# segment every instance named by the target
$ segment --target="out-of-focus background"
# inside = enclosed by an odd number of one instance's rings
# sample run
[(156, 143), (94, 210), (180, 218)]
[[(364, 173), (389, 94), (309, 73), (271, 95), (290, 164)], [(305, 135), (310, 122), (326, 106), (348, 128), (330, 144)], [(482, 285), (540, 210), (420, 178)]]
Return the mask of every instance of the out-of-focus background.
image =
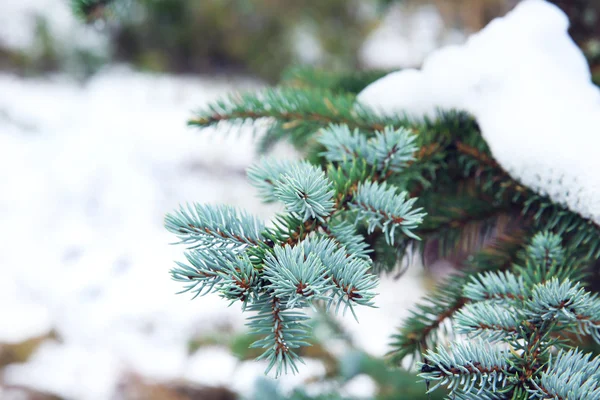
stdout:
[[(313, 342), (299, 373), (275, 380), (262, 375), (266, 364), (252, 361), (258, 354), (247, 346), (255, 339), (247, 335), (241, 310), (214, 295), (192, 300), (167, 274), (175, 259), (181, 259), (181, 249), (168, 245), (175, 240), (162, 228), (163, 215), (185, 202), (229, 203), (269, 219), (279, 208), (262, 204), (245, 179), (245, 169), (257, 159), (256, 138), (248, 132), (193, 131), (184, 125), (193, 110), (232, 91), (255, 90), (275, 82), (286, 68), (295, 65), (311, 65), (329, 69), (395, 69), (419, 66), (425, 56), (438, 47), (459, 42), (514, 6), (517, 0), (345, 0), (297, 1), (273, 0), (190, 0), (130, 1), (118, 16), (86, 22), (73, 16), (68, 0), (1, 0), (0, 5), (0, 399), (267, 399), (335, 391), (354, 398), (416, 398), (417, 394), (403, 392), (403, 382), (414, 378), (385, 368), (383, 359), (389, 338), (413, 304), (437, 277), (415, 264), (399, 279), (383, 277), (376, 309), (359, 310), (359, 325), (351, 317), (317, 318)], [(572, 17), (572, 35), (587, 55), (593, 71), (600, 73), (600, 17), (595, 0), (555, 0)], [(277, 157), (298, 157), (290, 147), (278, 146), (272, 154)]]

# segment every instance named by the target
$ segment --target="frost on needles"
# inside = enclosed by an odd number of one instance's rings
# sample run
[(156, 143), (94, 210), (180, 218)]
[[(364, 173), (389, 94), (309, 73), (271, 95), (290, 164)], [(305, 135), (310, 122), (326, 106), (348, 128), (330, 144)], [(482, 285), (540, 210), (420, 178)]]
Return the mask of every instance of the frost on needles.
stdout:
[(251, 331), (262, 337), (251, 346), (265, 349), (260, 358), (269, 361), (267, 372), (274, 368), (277, 374), (297, 371), (298, 348), (309, 345), (310, 329), (304, 309), (322, 308), (336, 312), (349, 310), (354, 314), (355, 306), (372, 306), (378, 279), (371, 271), (370, 249), (359, 229), (364, 225), (369, 233), (379, 228), (392, 245), (400, 233), (414, 239), (419, 239), (412, 231), (421, 223), (425, 214), (413, 204), (417, 200), (387, 184), (383, 180), (404, 169), (418, 149), (410, 130), (385, 128), (369, 140), (356, 130), (353, 134), (345, 125), (331, 125), (320, 132), (319, 142), (324, 147), (325, 167), (313, 165), (306, 161), (291, 162), (264, 158), (248, 169), (248, 177), (266, 202), (280, 201), (287, 211), (277, 216), (269, 228), (254, 217), (228, 206), (188, 205), (165, 217), (166, 227), (180, 238), (180, 243), (186, 246), (186, 263), (179, 262), (171, 272), (174, 279), (183, 283), (184, 289), (198, 295), (214, 292), (233, 304), (239, 302), (244, 310), (253, 312), (247, 321)]

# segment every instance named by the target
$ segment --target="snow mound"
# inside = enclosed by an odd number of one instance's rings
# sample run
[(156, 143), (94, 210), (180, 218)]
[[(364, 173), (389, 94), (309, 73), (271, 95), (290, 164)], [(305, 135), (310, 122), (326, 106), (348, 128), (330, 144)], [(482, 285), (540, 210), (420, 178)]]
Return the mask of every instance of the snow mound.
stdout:
[(414, 116), (434, 116), (436, 109), (459, 109), (468, 111), (474, 115), (495, 158), (510, 175), (537, 192), (600, 224), (600, 158), (597, 153), (600, 148), (600, 91), (591, 83), (591, 76), (584, 56), (568, 35), (568, 18), (559, 8), (543, 0), (525, 0), (503, 18), (497, 18), (481, 31), (471, 36), (464, 45), (446, 47), (432, 53), (425, 61), (420, 71), (412, 69), (391, 73), (370, 85), (357, 97), (360, 103), (372, 107), (382, 114), (395, 114), (401, 111)]

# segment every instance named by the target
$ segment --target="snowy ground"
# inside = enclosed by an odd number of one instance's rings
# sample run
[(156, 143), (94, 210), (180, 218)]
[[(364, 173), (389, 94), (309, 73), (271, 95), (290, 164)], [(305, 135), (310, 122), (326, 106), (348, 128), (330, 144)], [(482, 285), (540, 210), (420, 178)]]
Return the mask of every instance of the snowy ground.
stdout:
[[(239, 362), (224, 348), (207, 348), (188, 356), (187, 347), (190, 339), (224, 328), (243, 329), (244, 319), (238, 307), (226, 308), (226, 302), (213, 295), (191, 301), (189, 295), (175, 295), (181, 286), (171, 281), (167, 272), (176, 258), (181, 259), (181, 248), (167, 244), (175, 240), (162, 228), (164, 214), (185, 202), (226, 203), (242, 207), (266, 219), (276, 210), (261, 204), (246, 181), (244, 170), (255, 159), (252, 135), (228, 135), (212, 130), (198, 132), (184, 126), (192, 110), (230, 91), (256, 88), (259, 84), (247, 80), (221, 81), (141, 74), (122, 68), (111, 68), (82, 86), (63, 77), (24, 80), (10, 75), (0, 75), (0, 212), (2, 249), (0, 256), (0, 343), (19, 342), (54, 330), (58, 339), (47, 340), (25, 364), (7, 366), (3, 378), (6, 384), (24, 385), (76, 399), (108, 399), (125, 375), (132, 372), (154, 380), (184, 379), (205, 384), (226, 384), (249, 393), (256, 377), (262, 376), (264, 365), (252, 362)], [(359, 325), (350, 318), (344, 322), (353, 332), (358, 344), (373, 354), (384, 354), (391, 333), (422, 291), (416, 283), (417, 270), (395, 282), (383, 282), (378, 309), (362, 311)], [(307, 376), (323, 374), (323, 366), (317, 360), (302, 368), (301, 375), (281, 379), (289, 387), (300, 384)], [(278, 150), (279, 157), (295, 157), (291, 149)]]

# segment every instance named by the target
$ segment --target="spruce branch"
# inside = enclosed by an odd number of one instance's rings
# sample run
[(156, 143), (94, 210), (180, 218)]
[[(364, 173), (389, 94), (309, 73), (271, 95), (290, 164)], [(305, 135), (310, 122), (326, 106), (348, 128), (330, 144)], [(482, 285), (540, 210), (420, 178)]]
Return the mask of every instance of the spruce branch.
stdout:
[(487, 272), (469, 277), (469, 281), (465, 286), (463, 290), (463, 296), (471, 301), (476, 301), (495, 300), (504, 302), (508, 300), (523, 299), (526, 291), (524, 281), (522, 276), (517, 276), (510, 272), (507, 271), (503, 272)]
[(189, 205), (183, 206), (176, 212), (165, 217), (165, 227), (170, 231), (180, 237), (182, 243), (197, 248), (224, 246), (244, 247), (250, 245), (257, 245), (264, 240), (262, 233), (264, 226), (260, 221), (244, 212), (235, 209), (229, 206), (214, 206), (197, 204)]
[(339, 162), (354, 161), (362, 157), (365, 158), (368, 152), (367, 139), (357, 128), (352, 133), (347, 125), (344, 124), (340, 125), (330, 125), (326, 128), (322, 129), (317, 140), (327, 150), (318, 154), (333, 162)]
[(445, 330), (448, 337), (447, 322), (466, 305), (472, 301), (463, 295), (463, 290), (470, 277), (485, 271), (495, 269), (501, 270), (510, 267), (510, 262), (515, 258), (518, 251), (525, 246), (520, 235), (503, 235), (474, 255), (472, 259), (461, 272), (452, 276), (445, 281), (437, 285), (430, 295), (412, 311), (397, 333), (392, 336), (391, 350), (387, 353), (390, 361), (397, 365), (408, 356), (418, 359), (429, 349), (435, 348), (439, 344), (440, 329)]
[(242, 310), (245, 310), (249, 302), (252, 302), (253, 298), (257, 296), (260, 285), (260, 278), (259, 274), (252, 264), (250, 260), (246, 254), (242, 253), (233, 259), (226, 262), (225, 267), (218, 271), (217, 274), (221, 279), (217, 282), (217, 290), (222, 297), (231, 301), (230, 305), (237, 301), (242, 301)]
[(383, 117), (379, 116), (367, 107), (356, 104), (354, 96), (345, 94), (335, 94), (330, 91), (312, 88), (307, 89), (281, 88), (279, 89), (267, 89), (259, 93), (248, 93), (232, 96), (226, 99), (215, 102), (197, 113), (197, 117), (190, 120), (188, 124), (192, 126), (203, 127), (215, 125), (223, 121), (242, 123), (248, 121), (254, 121), (265, 118), (271, 118), (282, 123), (282, 128), (291, 129), (297, 126), (310, 126), (312, 134), (316, 132), (318, 128), (333, 124), (345, 124), (352, 128), (363, 129), (367, 131), (382, 130), (388, 125), (395, 126), (409, 126), (409, 121), (404, 118)]
[[(585, 291), (580, 284), (571, 282), (568, 278), (561, 281), (555, 276), (531, 273), (534, 264), (543, 268), (557, 268), (555, 260), (565, 261), (560, 237), (544, 232), (535, 236), (527, 248), (526, 267), (515, 268), (515, 271), (530, 272), (526, 279), (511, 273), (483, 273), (470, 279), (463, 292), (470, 300), (453, 318), (455, 331), (471, 337), (479, 336), (486, 339), (486, 343), (471, 341), (472, 351), (467, 353), (466, 359), (478, 365), (489, 360), (489, 354), (476, 354), (477, 351), (488, 351), (490, 344), (504, 343), (511, 349), (500, 353), (510, 370), (503, 382), (507, 393), (512, 393), (511, 398), (579, 398), (579, 392), (570, 392), (564, 397), (553, 391), (556, 378), (551, 370), (553, 349), (560, 349), (559, 357), (563, 356), (568, 337), (567, 332), (573, 332), (581, 336), (588, 335), (600, 343), (600, 299), (595, 295)], [(426, 355), (426, 361), (421, 368), (421, 376), (427, 379), (435, 377), (451, 390), (451, 394), (457, 393), (462, 398), (474, 398), (480, 394), (475, 389), (484, 389), (489, 370), (480, 371), (466, 368), (476, 377), (470, 380), (459, 379), (454, 365), (449, 363), (448, 351), (443, 347), (438, 347), (436, 351), (429, 350)], [(575, 379), (582, 388), (584, 394), (594, 393), (597, 388), (598, 378), (589, 379), (576, 375)], [(584, 369), (587, 362), (594, 371), (598, 367), (586, 357), (579, 367)], [(569, 373), (565, 365), (561, 365), (562, 373)], [(578, 362), (577, 356), (569, 355), (574, 363)], [(548, 376), (554, 377), (544, 383), (540, 383)], [(475, 380), (480, 382), (478, 388), (473, 387)], [(457, 383), (471, 382), (460, 387)], [(502, 393), (493, 387), (494, 392)], [(453, 372), (451, 378), (447, 371)], [(567, 265), (566, 270), (572, 271)]]
[(310, 328), (305, 322), (309, 318), (298, 311), (285, 309), (282, 305), (280, 299), (275, 296), (265, 294), (250, 306), (250, 311), (257, 311), (256, 315), (248, 319), (251, 332), (265, 337), (251, 344), (251, 348), (262, 348), (266, 350), (257, 360), (265, 359), (269, 362), (265, 374), (275, 367), (275, 376), (290, 372), (294, 373), (298, 371), (297, 362), (304, 362), (294, 350), (304, 346), (309, 346)]
[[(317, 253), (307, 253), (304, 248), (311, 246), (307, 245), (275, 247), (273, 254), (269, 254), (265, 260), (264, 275), (269, 281), (269, 288), (273, 293), (287, 308), (304, 307), (316, 299), (327, 299), (325, 293), (331, 290), (333, 286), (321, 259)], [(310, 238), (303, 242), (303, 244), (309, 243)]]
[(529, 258), (533, 264), (541, 265), (546, 268), (550, 268), (554, 265), (559, 265), (564, 263), (565, 259), (565, 253), (561, 241), (561, 237), (558, 235), (548, 231), (538, 233), (532, 240), (532, 243), (528, 246), (527, 251)]
[(592, 358), (591, 354), (584, 354), (576, 350), (560, 351), (555, 357), (550, 356), (546, 372), (541, 373), (541, 378), (533, 383), (534, 388), (529, 391), (533, 398), (545, 399), (574, 400), (596, 399), (600, 397), (600, 357)]
[(223, 278), (220, 272), (227, 268), (228, 265), (236, 263), (239, 254), (230, 248), (218, 247), (200, 249), (198, 250), (189, 250), (184, 253), (188, 263), (176, 262), (177, 266), (170, 271), (172, 278), (176, 281), (184, 283), (185, 289), (180, 293), (189, 292), (195, 293), (195, 297), (203, 295), (213, 290), (214, 286)]
[(330, 90), (333, 92), (357, 94), (369, 84), (389, 73), (391, 71), (380, 71), (376, 70), (356, 71), (352, 70), (344, 71), (328, 71), (316, 68), (304, 66), (290, 68), (283, 72), (281, 85), (299, 88), (317, 88)]
[(477, 340), (470, 342), (457, 342), (448, 350), (441, 348), (438, 352), (428, 351), (426, 357), (428, 364), (421, 364), (421, 377), (436, 384), (427, 392), (431, 392), (442, 385), (447, 386), (451, 391), (451, 395), (456, 391), (466, 393), (473, 393), (477, 395), (487, 389), (496, 392), (504, 387), (511, 373), (511, 367), (506, 358), (505, 353), (497, 348), (488, 346), (485, 342)]
[(267, 157), (263, 157), (256, 163), (250, 166), (247, 170), (247, 176), (253, 186), (258, 189), (258, 192), (262, 200), (267, 203), (278, 201), (278, 197), (275, 194), (275, 188), (277, 183), (285, 173), (291, 170), (294, 163), (288, 160), (279, 160)]
[(411, 131), (405, 128), (401, 127), (397, 129), (388, 126), (382, 131), (376, 132), (375, 137), (369, 140), (369, 151), (366, 156), (369, 163), (376, 166), (377, 170), (383, 173), (397, 173), (402, 171), (411, 162), (415, 160), (415, 154), (419, 149), (416, 145), (416, 135)]
[[(352, 310), (354, 305), (372, 305), (376, 280), (370, 272), (375, 260), (390, 259), (394, 260), (418, 239), (437, 239), (448, 248), (470, 237), (486, 238), (476, 243), (482, 249), (466, 262), (462, 274), (452, 277), (426, 304), (419, 306), (395, 340), (393, 358), (397, 361), (410, 354), (428, 350), (430, 355), (449, 319), (456, 321), (458, 332), (511, 344), (515, 353), (502, 353), (511, 366), (511, 380), (498, 390), (519, 399), (533, 389), (553, 346), (561, 347), (556, 329), (597, 337), (597, 315), (594, 298), (581, 293), (552, 286), (552, 274), (565, 286), (581, 275), (581, 267), (600, 254), (599, 228), (522, 186), (496, 163), (471, 118), (459, 113), (447, 113), (434, 120), (415, 122), (399, 117), (382, 117), (354, 103), (354, 96), (322, 89), (290, 87), (234, 97), (216, 104), (201, 113), (190, 125), (207, 126), (225, 121), (241, 123), (267, 119), (272, 122), (265, 138), (270, 141), (288, 136), (296, 146), (306, 146), (310, 160), (320, 166), (263, 160), (248, 175), (266, 201), (282, 200), (288, 213), (277, 216), (274, 226), (260, 230), (258, 241), (237, 240), (216, 231), (200, 240), (195, 232), (184, 232), (183, 243), (199, 244), (198, 250), (226, 247), (246, 253), (253, 269), (227, 270), (233, 263), (226, 263), (215, 270), (205, 269), (182, 270), (181, 276), (196, 271), (195, 279), (206, 284), (207, 289), (229, 287), (228, 299), (252, 305), (263, 304), (260, 316), (264, 334), (278, 332), (264, 339), (271, 367), (295, 369), (295, 352), (286, 359), (285, 329), (278, 328), (287, 316), (319, 300), (338, 310), (344, 305)], [(533, 241), (524, 259), (519, 255), (534, 232), (547, 229), (562, 235), (562, 241), (550, 235)], [(476, 388), (479, 398), (494, 398), (496, 386), (484, 384)], [(471, 376), (486, 381), (488, 371), (473, 370)], [(507, 218), (516, 222), (511, 229), (498, 228)], [(455, 390), (456, 398), (472, 398), (473, 393)], [(559, 294), (572, 296), (570, 302), (558, 303)], [(578, 302), (584, 299), (594, 306), (584, 310)], [(545, 312), (536, 315), (531, 308), (545, 305)], [(496, 229), (497, 237), (488, 244), (488, 233)], [(428, 364), (431, 372), (444, 366)], [(475, 275), (493, 269), (495, 274)], [(252, 291), (244, 285), (252, 280)], [(422, 210), (430, 211), (426, 220)], [(565, 251), (556, 247), (563, 242)], [(180, 228), (184, 220), (172, 226)], [(514, 265), (518, 259), (525, 264)]]
[(323, 222), (325, 217), (329, 216), (334, 209), (334, 204), (333, 200), (334, 194), (331, 183), (322, 170), (305, 162), (301, 162), (292, 165), (288, 171), (280, 176), (279, 180), (275, 181), (273, 193), (276, 198), (284, 203), (288, 212), (298, 215), (304, 223), (310, 219), (316, 219)]
[(343, 303), (345, 312), (349, 308), (355, 317), (353, 305), (373, 306), (373, 299), (375, 294), (372, 290), (377, 286), (378, 282), (377, 278), (372, 274), (369, 271), (371, 265), (369, 261), (348, 255), (348, 250), (331, 239), (323, 238), (318, 238), (313, 240), (306, 240), (301, 243), (305, 252), (318, 255), (323, 265), (327, 268), (328, 274), (326, 278), (331, 280), (334, 286), (331, 297), (328, 302), (328, 308), (336, 302), (336, 313)]
[(418, 238), (412, 231), (422, 222), (423, 218), (426, 214), (422, 212), (422, 209), (413, 207), (417, 199), (413, 198), (407, 198), (408, 192), (402, 192), (399, 195), (394, 187), (390, 187), (385, 183), (380, 184), (373, 182), (366, 182), (359, 185), (352, 201), (350, 208), (358, 213), (358, 219), (368, 222), (368, 232), (371, 233), (376, 228), (381, 228), (389, 244), (394, 243), (394, 235), (397, 228), (408, 237), (418, 240)]
[(535, 287), (530, 298), (524, 305), (526, 314), (532, 319), (550, 320), (555, 321), (568, 327), (573, 324), (576, 333), (583, 335), (589, 335), (600, 344), (600, 300), (597, 295), (593, 295), (588, 292), (577, 283), (573, 283), (568, 280), (560, 282), (555, 277), (548, 281)]
[(370, 255), (373, 251), (365, 241), (364, 236), (357, 234), (355, 226), (347, 221), (342, 220), (340, 221), (330, 221), (326, 229), (327, 236), (346, 249), (349, 255), (366, 261), (370, 261)]
[(471, 337), (480, 337), (485, 340), (495, 341), (512, 339), (517, 334), (520, 321), (514, 309), (508, 306), (502, 307), (498, 307), (497, 302), (484, 301), (472, 304), (468, 304), (455, 314), (454, 319), (456, 333), (461, 334), (465, 334)]
[(418, 359), (420, 355), (428, 350), (435, 347), (438, 342), (438, 331), (444, 324), (448, 320), (469, 301), (460, 295), (464, 277), (452, 276), (445, 282), (438, 285), (430, 297), (421, 304), (417, 305), (416, 309), (411, 311), (409, 316), (404, 322), (398, 333), (392, 336), (391, 351), (387, 353), (391, 362), (397, 365), (408, 356), (413, 356)]
[(415, 159), (415, 154), (419, 148), (415, 145), (416, 136), (409, 130), (403, 127), (396, 129), (388, 126), (382, 131), (376, 131), (374, 137), (368, 139), (356, 128), (352, 133), (347, 125), (331, 125), (322, 130), (317, 140), (327, 150), (319, 154), (331, 162), (351, 162), (363, 158), (371, 166), (382, 175), (400, 172)]
[(358, 259), (351, 259), (343, 268), (338, 264), (334, 264), (335, 267), (331, 269), (331, 279), (336, 289), (332, 298), (329, 302), (329, 306), (337, 301), (336, 312), (339, 310), (340, 305), (344, 304), (344, 314), (347, 309), (350, 309), (355, 319), (358, 320), (354, 310), (354, 305), (370, 306), (374, 306), (372, 300), (376, 294), (372, 290), (377, 286), (378, 281), (373, 274), (369, 274), (370, 264)]
[(336, 165), (332, 163), (328, 164), (327, 174), (329, 179), (332, 183), (337, 194), (336, 199), (336, 208), (341, 209), (346, 209), (349, 202), (350, 202), (359, 182), (372, 178), (372, 170), (368, 165), (364, 159), (357, 159), (355, 160), (338, 163)]

